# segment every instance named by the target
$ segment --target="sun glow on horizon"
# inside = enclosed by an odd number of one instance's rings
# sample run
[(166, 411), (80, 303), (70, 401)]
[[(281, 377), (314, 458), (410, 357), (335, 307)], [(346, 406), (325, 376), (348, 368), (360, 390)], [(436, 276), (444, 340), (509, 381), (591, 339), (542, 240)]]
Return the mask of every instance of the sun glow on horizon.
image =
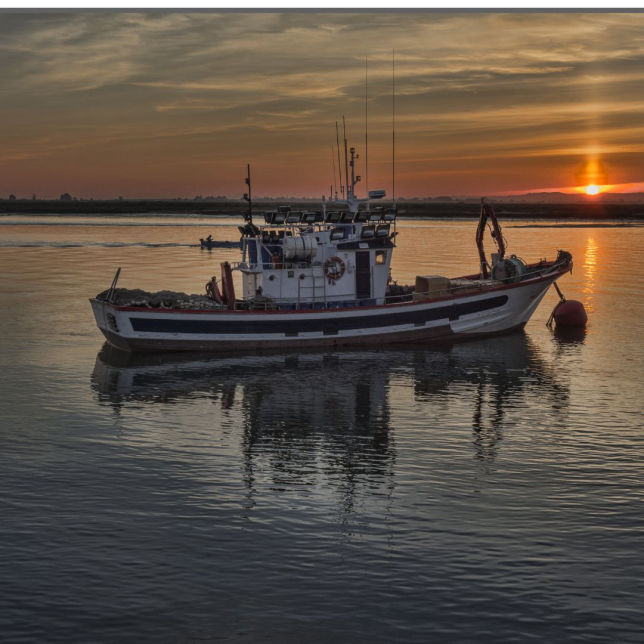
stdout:
[(586, 186), (585, 191), (587, 195), (595, 195), (599, 193), (600, 191), (600, 187), (594, 184), (590, 184)]

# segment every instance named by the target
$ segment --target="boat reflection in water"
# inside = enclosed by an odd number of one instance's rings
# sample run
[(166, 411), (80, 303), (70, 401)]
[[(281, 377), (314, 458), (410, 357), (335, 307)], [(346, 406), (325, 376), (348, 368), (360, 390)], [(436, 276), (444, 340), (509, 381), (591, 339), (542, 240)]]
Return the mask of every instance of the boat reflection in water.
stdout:
[(222, 357), (167, 354), (126, 355), (106, 345), (98, 355), (92, 381), (101, 401), (109, 404), (119, 413), (129, 402), (140, 401), (169, 405), (182, 401), (208, 399), (231, 414), (242, 429), (247, 475), (252, 477), (253, 458), (268, 458), (275, 473), (297, 475), (307, 472), (314, 476), (315, 462), (324, 456), (326, 468), (340, 468), (349, 479), (356, 470), (377, 478), (390, 474), (395, 460), (394, 433), (409, 431), (409, 406), (414, 405), (427, 433), (439, 431), (438, 418), (448, 406), (453, 409), (451, 420), (466, 429), (470, 418), (476, 457), (485, 460), (495, 458), (507, 410), (516, 413), (517, 406), (541, 408), (559, 413), (568, 406), (568, 387), (559, 371), (542, 357), (526, 334), (520, 333), (437, 348), (413, 347), (380, 350), (226, 356)]
[(256, 485), (257, 469), (267, 475), (273, 487), (281, 488), (291, 485), (314, 485), (321, 473), (333, 479), (342, 499), (343, 513), (350, 513), (355, 493), (355, 473), (359, 471), (377, 486), (390, 479), (394, 462), (394, 450), (391, 438), (390, 407), (387, 391), (392, 372), (411, 357), (412, 353), (370, 351), (366, 352), (300, 353), (208, 357), (185, 354), (124, 354), (105, 344), (97, 358), (92, 380), (101, 402), (108, 402), (119, 415), (124, 415), (127, 404), (144, 402), (170, 405), (185, 401), (210, 399), (217, 407), (203, 421), (217, 431), (225, 414), (243, 440), (238, 452), (243, 467), (246, 486), (251, 493)]
[[(420, 352), (416, 354), (413, 377), (416, 397), (436, 403), (446, 403), (460, 392), (465, 413), (470, 412), (473, 439), (476, 457), (483, 461), (493, 460), (503, 436), (503, 428), (510, 413), (513, 426), (522, 415), (519, 410), (531, 408), (552, 411), (564, 421), (562, 414), (568, 407), (569, 389), (562, 375), (541, 356), (535, 346), (523, 332), (502, 337), (455, 345), (442, 354), (437, 352)], [(541, 428), (533, 425), (531, 429)]]

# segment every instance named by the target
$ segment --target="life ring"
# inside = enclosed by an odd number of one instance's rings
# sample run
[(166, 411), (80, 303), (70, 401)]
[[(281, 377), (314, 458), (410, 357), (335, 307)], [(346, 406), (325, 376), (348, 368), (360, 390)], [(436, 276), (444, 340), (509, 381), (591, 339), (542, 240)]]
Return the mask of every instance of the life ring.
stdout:
[(329, 279), (329, 283), (333, 283), (344, 275), (346, 268), (344, 261), (340, 257), (334, 256), (326, 260), (323, 267), (325, 276)]

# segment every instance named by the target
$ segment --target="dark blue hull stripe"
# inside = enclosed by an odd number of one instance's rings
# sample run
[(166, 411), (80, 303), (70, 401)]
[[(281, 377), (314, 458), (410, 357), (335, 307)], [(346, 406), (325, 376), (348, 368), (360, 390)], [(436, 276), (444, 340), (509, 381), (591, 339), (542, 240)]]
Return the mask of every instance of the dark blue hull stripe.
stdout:
[(502, 307), (508, 300), (507, 294), (487, 299), (467, 303), (451, 304), (437, 308), (424, 310), (409, 310), (402, 312), (368, 316), (346, 317), (339, 314), (337, 318), (331, 317), (325, 319), (313, 318), (308, 314), (294, 314), (291, 318), (283, 320), (267, 320), (264, 315), (253, 316), (252, 320), (231, 321), (226, 314), (219, 319), (195, 319), (131, 317), (130, 320), (134, 331), (157, 333), (208, 334), (279, 334), (283, 333), (332, 332), (371, 328), (372, 329), (405, 324), (417, 324), (444, 319), (457, 320), (460, 316)]

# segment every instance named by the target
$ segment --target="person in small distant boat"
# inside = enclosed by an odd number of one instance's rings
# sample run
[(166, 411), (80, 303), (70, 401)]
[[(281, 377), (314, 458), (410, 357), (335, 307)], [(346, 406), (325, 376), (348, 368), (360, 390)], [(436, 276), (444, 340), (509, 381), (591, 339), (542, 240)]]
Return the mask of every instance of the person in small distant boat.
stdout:
[(210, 233), (207, 238), (206, 237), (206, 241), (209, 243), (212, 242), (212, 236)]

